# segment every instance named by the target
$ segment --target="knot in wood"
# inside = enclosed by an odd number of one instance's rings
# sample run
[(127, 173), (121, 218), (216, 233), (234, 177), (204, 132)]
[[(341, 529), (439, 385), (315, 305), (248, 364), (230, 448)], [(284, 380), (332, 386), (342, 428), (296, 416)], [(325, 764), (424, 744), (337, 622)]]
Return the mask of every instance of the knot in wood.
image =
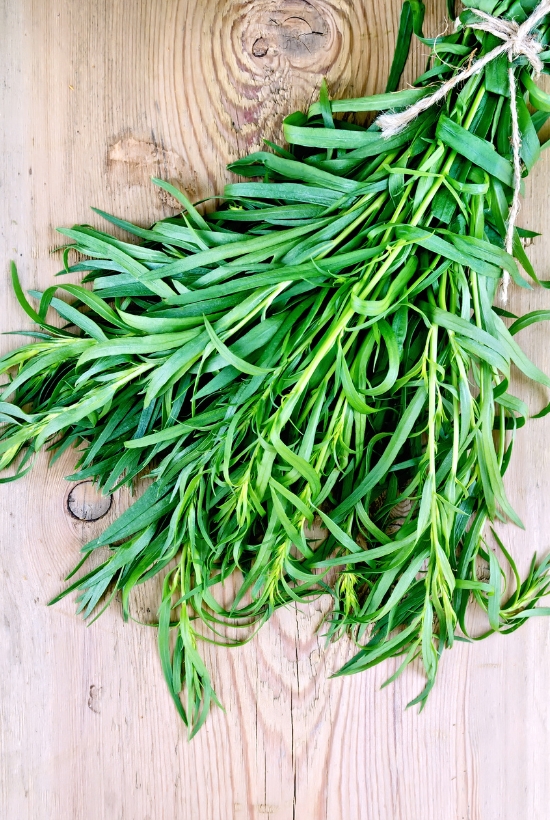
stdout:
[(264, 62), (283, 57), (293, 66), (311, 62), (319, 52), (326, 49), (330, 26), (322, 12), (312, 3), (305, 0), (284, 0), (275, 4), (261, 1), (252, 5), (247, 22), (247, 27), (252, 36), (245, 45), (256, 59), (260, 59)]
[(112, 495), (103, 495), (95, 486), (91, 480), (79, 482), (70, 491), (67, 498), (67, 510), (72, 517), (82, 521), (95, 521), (103, 517), (109, 512), (112, 502)]

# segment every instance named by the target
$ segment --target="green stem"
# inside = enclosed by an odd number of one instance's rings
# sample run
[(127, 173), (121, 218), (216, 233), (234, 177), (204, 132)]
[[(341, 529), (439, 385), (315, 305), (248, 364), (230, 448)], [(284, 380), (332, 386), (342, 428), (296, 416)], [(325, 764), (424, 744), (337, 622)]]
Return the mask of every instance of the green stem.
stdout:
[(430, 357), (429, 368), (428, 405), (428, 421), (429, 439), (428, 443), (429, 465), (429, 473), (435, 483), (436, 463), (436, 402), (437, 380), (437, 358), (438, 336), (438, 326), (433, 324), (429, 331), (430, 335), (429, 356)]

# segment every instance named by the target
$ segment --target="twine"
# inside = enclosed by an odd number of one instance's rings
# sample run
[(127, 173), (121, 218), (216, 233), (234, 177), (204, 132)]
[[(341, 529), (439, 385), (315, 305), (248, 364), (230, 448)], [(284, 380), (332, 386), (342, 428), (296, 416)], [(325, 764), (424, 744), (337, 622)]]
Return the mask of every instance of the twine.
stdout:
[[(476, 74), (491, 62), (503, 54), (507, 54), (510, 62), (508, 73), (510, 93), (511, 124), (512, 128), (511, 142), (513, 158), (513, 197), (508, 218), (505, 242), (506, 251), (512, 255), (515, 224), (520, 207), (521, 165), (521, 138), (518, 121), (516, 82), (512, 62), (516, 56), (524, 55), (537, 75), (543, 70), (543, 64), (539, 56), (543, 46), (531, 32), (546, 14), (550, 13), (550, 0), (542, 0), (528, 19), (521, 24), (489, 15), (484, 12), (473, 8), (469, 9), (479, 18), (479, 22), (468, 24), (470, 28), (482, 30), (494, 35), (504, 42), (444, 83), (433, 93), (401, 112), (380, 115), (376, 121), (384, 137), (390, 137), (402, 131), (404, 127), (422, 113), (446, 97), (453, 88)], [(501, 288), (502, 301), (506, 304), (510, 274), (504, 270)]]

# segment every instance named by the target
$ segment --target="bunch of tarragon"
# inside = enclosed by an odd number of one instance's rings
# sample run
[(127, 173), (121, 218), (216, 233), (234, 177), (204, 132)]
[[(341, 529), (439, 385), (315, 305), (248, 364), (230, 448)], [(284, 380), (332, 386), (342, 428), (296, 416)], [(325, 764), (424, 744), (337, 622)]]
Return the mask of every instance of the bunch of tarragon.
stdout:
[[(396, 655), (401, 661), (392, 680), (414, 659), (421, 658), (428, 682), (416, 701), (422, 704), (433, 684), (442, 650), (468, 635), (464, 614), (471, 595), (487, 613), (487, 634), (514, 630), (532, 615), (549, 611), (534, 606), (549, 587), (549, 562), (534, 563), (522, 582), (503, 543), (499, 552), (516, 576), (513, 592), (504, 594), (505, 568), (484, 539), (486, 521), (509, 519), (521, 525), (502, 486), (515, 432), (529, 417), (525, 404), (508, 391), (511, 365), (548, 388), (550, 379), (528, 360), (514, 338), (523, 327), (550, 316), (545, 310), (517, 318), (494, 304), (503, 269), (520, 288), (540, 284), (520, 241), (532, 232), (516, 229), (513, 257), (503, 250), (513, 182), (507, 68), (493, 63), (393, 137), (384, 138), (368, 113), (406, 107), (494, 43), (491, 35), (468, 28), (468, 9), (457, 32), (430, 41), (421, 35), (423, 4), (412, 0), (404, 5), (399, 42), (387, 93), (371, 97), (330, 101), (325, 84), (308, 114), (294, 113), (284, 122), (285, 149), (273, 144), (234, 163), (230, 169), (249, 180), (228, 185), (221, 208), (204, 216), (173, 185), (154, 180), (182, 204), (182, 213), (144, 229), (97, 210), (127, 241), (83, 224), (66, 230), (65, 273), (86, 272), (85, 286), (67, 284), (30, 294), (36, 305), (28, 303), (13, 267), (13, 283), (21, 306), (39, 327), (32, 341), (0, 360), (6, 379), (0, 399), (0, 468), (16, 465), (15, 478), (28, 472), (35, 452), (45, 445), (57, 456), (70, 446), (78, 449), (78, 468), (71, 480), (92, 479), (107, 494), (147, 473), (147, 488), (99, 537), (85, 545), (77, 570), (101, 547), (104, 561), (70, 583), (85, 618), (102, 611), (118, 593), (128, 619), (133, 588), (158, 574), (164, 577), (158, 613), (158, 639), (163, 672), (177, 708), (192, 735), (202, 725), (215, 694), (197, 646), (206, 625), (211, 640), (226, 643), (226, 626), (244, 627), (246, 637), (280, 606), (328, 594), (334, 600), (327, 631), (330, 640), (349, 632), (357, 644), (357, 654), (337, 673), (350, 675)], [(515, 60), (523, 169), (526, 175), (540, 155), (538, 132), (550, 114), (550, 97), (535, 84), (526, 60)], [(428, 68), (411, 89), (395, 92), (413, 29), (432, 49)], [(482, 8), (521, 22), (535, 3), (484, 0)], [(239, 589), (230, 605), (219, 605), (215, 587), (239, 572)], [(536, 33), (543, 44), (550, 42), (550, 21), (546, 17)], [(62, 329), (47, 320), (51, 309), (62, 317)], [(480, 560), (488, 565), (488, 580), (479, 580)], [(315, 540), (315, 527), (325, 529), (326, 538)], [(68, 266), (73, 250), (85, 257)], [(550, 48), (539, 56), (550, 67)]]

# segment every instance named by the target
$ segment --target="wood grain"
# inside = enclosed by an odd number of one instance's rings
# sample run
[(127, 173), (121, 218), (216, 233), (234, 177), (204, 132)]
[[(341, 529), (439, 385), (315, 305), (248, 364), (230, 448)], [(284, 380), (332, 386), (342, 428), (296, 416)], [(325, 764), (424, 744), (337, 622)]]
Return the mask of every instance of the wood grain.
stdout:
[[(3, 816), (21, 820), (260, 820), (265, 817), (306, 820), (547, 820), (550, 801), (548, 680), (550, 676), (550, 626), (538, 618), (514, 635), (456, 648), (443, 659), (437, 687), (421, 717), (404, 707), (422, 685), (418, 671), (410, 671), (394, 686), (379, 690), (391, 666), (347, 679), (327, 679), (352, 650), (345, 643), (325, 649), (321, 624), (327, 601), (279, 613), (249, 645), (236, 650), (204, 648), (226, 711), (215, 710), (194, 742), (188, 745), (161, 678), (153, 630), (135, 623), (123, 624), (116, 604), (88, 629), (75, 614), (72, 598), (47, 608), (83, 544), (99, 532), (129, 501), (119, 492), (107, 514), (97, 522), (73, 518), (67, 510), (72, 453), (49, 469), (42, 455), (31, 474), (17, 483), (0, 486), (0, 557), (3, 570), (0, 692), (2, 776), (0, 798)], [(46, 288), (60, 266), (54, 227), (86, 220), (100, 224), (88, 209), (90, 203), (145, 225), (170, 211), (170, 201), (148, 183), (151, 174), (178, 181), (195, 200), (219, 191), (228, 177), (224, 164), (279, 133), (281, 118), (293, 109), (306, 107), (326, 74), (333, 96), (382, 91), (397, 28), (399, 0), (85, 0), (79, 4), (65, 0), (0, 2), (1, 117), (0, 278), (2, 331), (27, 326), (8, 285), (7, 259), (17, 259), (24, 287)], [(550, 546), (550, 421), (548, 417), (521, 430), (506, 486), (527, 529), (500, 528), (524, 569), (534, 548), (544, 553)], [(528, 183), (520, 223), (543, 233), (528, 249), (542, 278), (549, 278), (550, 223), (549, 155), (545, 155)], [(522, 345), (540, 366), (550, 371), (550, 329), (541, 324), (522, 332)], [(510, 307), (518, 312), (549, 306), (546, 291), (513, 291)], [(426, 31), (444, 30), (443, 0), (431, 0)], [(145, 595), (133, 608), (140, 622), (154, 618)], [(539, 390), (520, 385), (535, 410), (545, 401)], [(423, 66), (426, 50), (418, 46), (408, 76)], [(17, 343), (14, 337), (1, 337), (4, 351)]]

